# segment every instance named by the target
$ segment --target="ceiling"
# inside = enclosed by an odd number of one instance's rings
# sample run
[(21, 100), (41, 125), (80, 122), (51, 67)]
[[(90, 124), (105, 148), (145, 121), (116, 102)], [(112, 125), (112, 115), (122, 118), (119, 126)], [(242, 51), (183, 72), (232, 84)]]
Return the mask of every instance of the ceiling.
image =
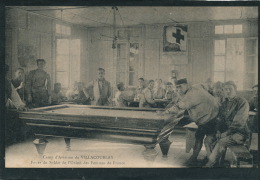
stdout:
[[(132, 26), (146, 24), (169, 23), (173, 23), (175, 22), (180, 23), (196, 21), (224, 20), (249, 19), (258, 18), (258, 7), (237, 7), (205, 7), (194, 6), (196, 7), (188, 6), (184, 7), (180, 6), (118, 6), (118, 11), (115, 11), (116, 23), (117, 26)], [(110, 26), (113, 24), (113, 12), (112, 7), (104, 6), (45, 6), (20, 6), (15, 8), (23, 9), (31, 13), (41, 14), (42, 15), (57, 19), (62, 19), (62, 20), (70, 23), (79, 24), (87, 27), (91, 27)]]

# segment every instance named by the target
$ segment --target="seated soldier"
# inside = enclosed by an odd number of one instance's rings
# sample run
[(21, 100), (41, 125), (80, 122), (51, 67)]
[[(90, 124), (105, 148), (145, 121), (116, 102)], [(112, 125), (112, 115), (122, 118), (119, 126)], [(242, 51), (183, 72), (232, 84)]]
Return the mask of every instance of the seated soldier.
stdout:
[(66, 93), (66, 97), (68, 101), (72, 101), (74, 98), (74, 96), (75, 98), (78, 92), (77, 90), (78, 86), (78, 82), (76, 80), (73, 85), (73, 88), (70, 88)]
[(221, 105), (218, 117), (219, 120), (217, 124), (217, 136), (218, 140), (213, 150), (209, 157), (208, 164), (207, 162), (206, 167), (212, 167), (217, 163), (221, 164), (221, 162), (217, 162), (223, 155), (227, 147), (232, 145), (243, 144), (246, 140), (249, 134), (249, 131), (247, 125), (249, 110), (249, 105), (247, 101), (243, 98), (237, 96), (237, 87), (233, 81), (229, 81), (224, 84), (224, 88), (225, 100)]
[(146, 87), (143, 93), (144, 94), (140, 96), (140, 100), (139, 107), (153, 108), (156, 107), (156, 103), (153, 96), (154, 80), (150, 80), (147, 89)]
[(7, 77), (7, 73), (9, 72), (9, 66), (7, 65), (5, 65), (5, 83), (5, 105), (7, 109), (16, 109), (20, 111), (28, 110), (25, 104), (20, 97), (16, 89), (11, 82)]
[(128, 103), (133, 101), (134, 99), (135, 94), (131, 91), (126, 91), (124, 85), (125, 84), (121, 82), (117, 84), (117, 88), (118, 90), (115, 95), (115, 102), (116, 106), (121, 107), (128, 107)]
[(168, 80), (168, 81), (172, 83), (173, 87), (174, 92), (176, 89), (176, 83), (178, 78), (178, 74), (179, 74), (178, 70), (173, 70), (171, 71), (171, 75)]
[(155, 83), (154, 92), (154, 98), (157, 99), (163, 99), (165, 96), (165, 89), (163, 89), (162, 84), (162, 80), (160, 79), (156, 79)]
[(51, 94), (51, 99), (52, 103), (50, 104), (54, 105), (61, 104), (59, 103), (65, 100), (65, 98), (61, 91), (61, 84), (59, 83), (55, 83), (54, 85), (54, 89)]
[(143, 94), (144, 90), (146, 87), (145, 86), (145, 82), (143, 78), (139, 78), (138, 80), (138, 84), (139, 82), (137, 89), (136, 87), (135, 98), (138, 99), (139, 99), (139, 95), (142, 94)]
[(177, 102), (179, 99), (178, 93), (174, 92), (173, 88), (173, 84), (171, 82), (167, 82), (166, 85), (166, 93), (164, 98), (168, 100), (168, 102), (166, 104), (166, 108), (168, 108), (172, 106), (177, 103)]
[(23, 140), (25, 133), (24, 135), (25, 132), (23, 128), (24, 126), (23, 122), (18, 119), (18, 115), (17, 111), (26, 111), (27, 109), (26, 105), (25, 104), (21, 99), (16, 89), (11, 82), (7, 77), (8, 72), (9, 70), (9, 66), (5, 65), (2, 70), (5, 71), (5, 108), (6, 106), (5, 113), (5, 141), (6, 145), (9, 145), (9, 143), (17, 142), (17, 140)]
[(134, 102), (132, 102), (128, 105), (131, 107), (139, 107), (140, 98), (142, 97), (144, 89), (145, 89), (145, 80), (143, 78), (139, 78), (138, 81), (138, 85), (135, 90), (135, 93)]
[(73, 101), (78, 104), (89, 105), (91, 105), (91, 100), (87, 92), (86, 88), (84, 88), (84, 83), (82, 82), (78, 82), (77, 85), (77, 91), (72, 101)]
[(12, 84), (16, 90), (22, 100), (24, 100), (24, 79), (23, 81), (24, 70), (22, 68), (18, 68), (15, 72), (15, 77), (11, 80)]

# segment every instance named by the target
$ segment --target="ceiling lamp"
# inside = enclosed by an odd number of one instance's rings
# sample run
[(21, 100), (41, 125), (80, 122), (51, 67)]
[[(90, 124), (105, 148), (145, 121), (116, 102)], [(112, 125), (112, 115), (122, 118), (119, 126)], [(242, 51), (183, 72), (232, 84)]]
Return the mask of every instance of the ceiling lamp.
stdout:
[(116, 11), (118, 11), (118, 8), (115, 6), (112, 7), (113, 13), (113, 39), (112, 48), (115, 49), (116, 47), (117, 42), (116, 29)]
[[(120, 13), (118, 9), (118, 7), (114, 6), (112, 7), (113, 15), (113, 23), (112, 25), (113, 29), (113, 33), (112, 37), (110, 36), (105, 35), (101, 34), (99, 35), (104, 37), (111, 38), (112, 40), (112, 48), (115, 49), (116, 49), (117, 45), (117, 41), (118, 37), (117, 36), (116, 18), (117, 12), (118, 14), (119, 15), (123, 25), (124, 27), (124, 23)], [(109, 14), (107, 18), (106, 22), (106, 24), (109, 17), (110, 13)]]

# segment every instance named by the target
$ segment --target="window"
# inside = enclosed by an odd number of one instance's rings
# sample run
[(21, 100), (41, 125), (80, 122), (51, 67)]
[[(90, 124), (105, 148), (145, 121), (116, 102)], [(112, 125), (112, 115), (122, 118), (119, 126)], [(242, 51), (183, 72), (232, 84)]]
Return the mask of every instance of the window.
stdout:
[(57, 82), (61, 83), (63, 88), (67, 88), (72, 87), (73, 83), (76, 81), (78, 82), (80, 79), (80, 40), (78, 39), (57, 39), (56, 42), (56, 82)]
[(118, 41), (117, 42), (117, 59), (116, 64), (117, 62), (116, 69), (116, 83), (122, 82), (127, 86), (133, 86), (137, 85), (138, 74), (139, 60), (140, 54), (139, 52), (140, 48), (139, 44), (141, 35), (141, 29), (139, 28), (132, 28), (134, 29), (129, 28), (125, 29), (126, 28), (122, 29), (119, 29), (117, 32)]
[(257, 45), (258, 43), (256, 38), (251, 38), (253, 39), (246, 39), (245, 43), (246, 47), (246, 54), (245, 58), (246, 64), (245, 82), (245, 86), (247, 89), (251, 89), (252, 86), (256, 84), (257, 84), (258, 80), (258, 64), (257, 57), (258, 59), (257, 50)]
[(219, 40), (215, 40), (214, 55), (214, 82), (220, 81), (223, 82), (231, 80), (235, 82), (237, 86), (238, 90), (242, 90), (249, 89), (257, 82), (257, 39), (253, 39), (235, 38), (227, 38)]
[(138, 62), (139, 48), (139, 44), (137, 43), (130, 43), (130, 50), (129, 67), (129, 86), (133, 86), (136, 85), (138, 77), (137, 76)]
[(68, 26), (57, 24), (56, 25), (56, 34), (63, 35), (67, 35), (68, 37), (71, 33), (71, 28)]
[(230, 25), (216, 25), (215, 28), (215, 34), (241, 34), (242, 32), (242, 24), (232, 24)]
[(137, 43), (118, 43), (117, 48), (117, 66), (116, 83), (123, 82), (128, 86), (132, 86), (136, 85), (138, 77), (137, 71), (138, 72), (139, 52), (139, 44)]
[(225, 57), (226, 51), (225, 44), (225, 40), (215, 40), (215, 48), (214, 65), (214, 82), (220, 81), (223, 82), (225, 81)]

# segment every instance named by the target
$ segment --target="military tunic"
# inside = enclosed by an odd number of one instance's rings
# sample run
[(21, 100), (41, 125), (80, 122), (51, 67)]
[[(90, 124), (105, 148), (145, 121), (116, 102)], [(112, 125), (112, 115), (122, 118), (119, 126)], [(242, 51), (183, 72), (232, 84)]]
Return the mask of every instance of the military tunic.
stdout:
[(48, 101), (49, 97), (51, 94), (51, 86), (50, 75), (46, 72), (45, 71), (40, 69), (36, 69), (29, 72), (27, 86), (27, 93), (32, 96), (32, 102), (33, 106), (37, 107), (41, 106), (45, 106), (49, 104)]

